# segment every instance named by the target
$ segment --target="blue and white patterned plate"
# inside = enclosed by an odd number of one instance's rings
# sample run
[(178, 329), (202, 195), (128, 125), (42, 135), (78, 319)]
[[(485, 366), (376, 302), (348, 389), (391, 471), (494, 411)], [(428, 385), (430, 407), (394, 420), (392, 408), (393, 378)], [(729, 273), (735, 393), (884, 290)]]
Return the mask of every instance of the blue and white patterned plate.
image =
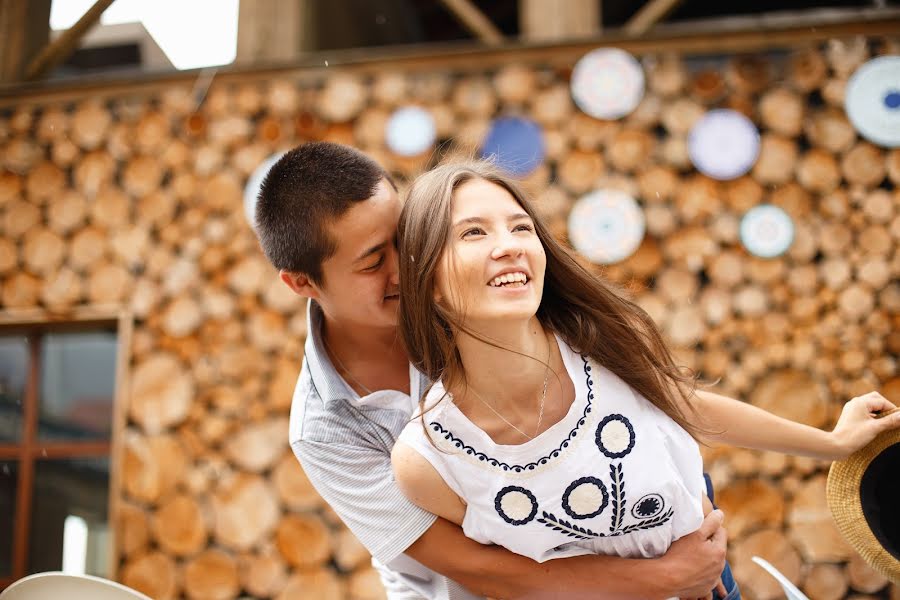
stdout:
[(542, 131), (539, 125), (533, 121), (520, 117), (502, 117), (494, 120), (481, 148), (481, 156), (486, 159), (493, 160), (498, 167), (515, 176), (525, 176), (535, 170), (544, 161), (545, 151)]
[(609, 264), (621, 261), (633, 254), (640, 245), (645, 233), (645, 221), (643, 212), (636, 201), (626, 193), (616, 190), (597, 190), (586, 195), (577, 201), (569, 215), (568, 224), (569, 239), (575, 249), (594, 263), (601, 264)]
[(743, 244), (750, 253), (760, 258), (773, 258), (779, 256), (788, 250), (794, 239), (794, 225), (790, 216), (782, 209), (773, 205), (759, 205), (748, 211), (741, 220), (740, 229), (740, 237)]
[(736, 178), (746, 173), (752, 168), (758, 157), (760, 149), (760, 138), (759, 133), (752, 121), (737, 111), (726, 109), (718, 109), (707, 112), (692, 128), (688, 138), (688, 150), (691, 161), (700, 172), (712, 178), (720, 180), (728, 180)]
[(848, 81), (845, 93), (845, 109), (849, 119), (859, 133), (871, 142), (886, 147), (900, 147), (900, 56), (883, 56), (868, 61), (855, 71)]
[(571, 94), (576, 105), (586, 114), (599, 119), (618, 119), (632, 112), (639, 104), (644, 94), (645, 84), (645, 77), (640, 63), (628, 52), (614, 48), (603, 48), (591, 51), (578, 61), (573, 70), (570, 83)]
[(407, 106), (394, 111), (386, 124), (385, 140), (388, 147), (391, 151), (400, 156), (409, 157), (418, 156), (432, 148), (436, 139), (436, 127), (434, 119), (430, 112), (423, 108), (415, 106)]

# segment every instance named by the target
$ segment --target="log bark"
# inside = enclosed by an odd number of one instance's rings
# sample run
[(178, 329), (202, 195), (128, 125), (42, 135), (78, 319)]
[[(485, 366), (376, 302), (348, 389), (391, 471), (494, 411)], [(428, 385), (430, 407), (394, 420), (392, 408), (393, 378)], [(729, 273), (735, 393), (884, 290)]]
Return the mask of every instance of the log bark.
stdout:
[(296, 511), (311, 511), (323, 505), (323, 501), (312, 485), (292, 452), (288, 452), (283, 454), (272, 472), (272, 480), (280, 500), (286, 507)]
[(807, 93), (820, 88), (828, 74), (828, 66), (822, 54), (815, 48), (810, 47), (796, 51), (790, 56), (787, 81), (801, 92)]
[(162, 550), (171, 555), (182, 556), (192, 556), (204, 548), (207, 542), (207, 529), (202, 508), (194, 497), (181, 494), (173, 497), (161, 505), (152, 518), (152, 530), (154, 538)]
[(162, 600), (170, 600), (176, 598), (180, 590), (179, 580), (180, 576), (179, 570), (172, 558), (159, 551), (153, 551), (139, 554), (126, 561), (121, 574), (121, 580), (123, 584), (140, 592), (152, 598)]
[(282, 454), (288, 434), (288, 418), (277, 418), (260, 423), (252, 424), (241, 428), (235, 436), (229, 438), (224, 447), (226, 456), (242, 470), (257, 473), (265, 471), (272, 467)]
[(131, 387), (128, 407), (130, 417), (149, 434), (159, 433), (170, 427), (178, 424), (186, 418), (194, 395), (194, 386), (189, 374), (175, 357), (169, 354), (157, 354), (136, 365), (131, 377)]
[(848, 590), (848, 581), (844, 571), (840, 566), (832, 564), (814, 564), (810, 569), (803, 590), (809, 597), (824, 600), (840, 600), (844, 598)]
[(303, 569), (310, 569), (322, 566), (330, 559), (332, 551), (332, 542), (328, 528), (317, 516), (310, 514), (294, 514), (284, 516), (279, 523), (275, 534), (277, 547), (287, 562), (296, 568)]
[(267, 550), (263, 553), (248, 555), (239, 560), (239, 579), (242, 588), (254, 596), (267, 598), (275, 596), (286, 586), (288, 575), (286, 565), (276, 552)]
[(223, 478), (220, 482), (211, 502), (214, 518), (214, 536), (217, 542), (227, 548), (235, 550), (248, 550), (270, 535), (278, 522), (279, 510), (274, 492), (269, 484), (261, 477), (245, 473), (240, 473)]
[(742, 593), (760, 600), (775, 600), (782, 597), (784, 592), (777, 580), (760, 574), (760, 567), (751, 561), (752, 556), (761, 556), (774, 565), (783, 575), (796, 584), (803, 585), (802, 574), (802, 563), (800, 555), (781, 531), (776, 529), (763, 529), (732, 545), (732, 566), (735, 577), (741, 582)]
[(800, 96), (786, 88), (780, 87), (766, 93), (759, 102), (759, 111), (763, 124), (777, 134), (793, 138), (801, 133), (804, 119), (804, 103)]
[(210, 549), (200, 554), (187, 562), (184, 568), (184, 589), (188, 598), (192, 600), (230, 600), (237, 597), (240, 591), (238, 568), (235, 560), (231, 555), (220, 550)]
[(886, 167), (884, 157), (881, 151), (872, 144), (860, 142), (848, 151), (841, 160), (841, 171), (845, 180), (849, 183), (869, 188), (877, 187), (886, 177)]
[(115, 519), (116, 527), (116, 540), (118, 551), (126, 558), (146, 549), (150, 536), (150, 528), (147, 513), (141, 508), (134, 504), (124, 501), (119, 503)]
[(144, 437), (130, 430), (126, 435), (122, 466), (122, 480), (125, 491), (133, 499), (143, 503), (153, 504), (173, 493), (183, 477), (186, 469), (186, 459), (183, 448), (174, 437), (167, 435)]
[(804, 482), (794, 495), (789, 507), (787, 517), (791, 539), (807, 561), (814, 563), (843, 561), (855, 554), (837, 530), (827, 504), (825, 492), (825, 475), (817, 475), (808, 481)]
[(345, 596), (343, 587), (333, 572), (324, 568), (318, 568), (309, 571), (296, 573), (290, 576), (280, 594), (276, 596), (276, 600), (344, 600)]

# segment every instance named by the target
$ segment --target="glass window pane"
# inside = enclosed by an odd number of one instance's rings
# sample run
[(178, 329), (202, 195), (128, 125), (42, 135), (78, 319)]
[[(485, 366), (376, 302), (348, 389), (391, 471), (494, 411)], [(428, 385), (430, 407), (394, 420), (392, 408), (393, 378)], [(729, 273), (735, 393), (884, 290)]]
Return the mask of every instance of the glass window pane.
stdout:
[(29, 349), (27, 339), (23, 336), (5, 336), (0, 338), (0, 443), (21, 441), (22, 431), (22, 406), (27, 378)]
[(18, 463), (14, 461), (0, 461), (0, 577), (12, 575), (12, 548), (14, 532), (14, 519), (16, 508), (16, 498), (18, 486)]
[(87, 459), (60, 459), (36, 461), (29, 548), (28, 573), (62, 570), (63, 565), (86, 574), (108, 577), (109, 537), (107, 510), (109, 475), (109, 458), (91, 458)]
[(49, 333), (42, 339), (41, 350), (38, 435), (41, 440), (57, 440), (110, 439), (115, 379), (116, 355), (116, 336), (114, 332), (101, 331), (84, 333)]

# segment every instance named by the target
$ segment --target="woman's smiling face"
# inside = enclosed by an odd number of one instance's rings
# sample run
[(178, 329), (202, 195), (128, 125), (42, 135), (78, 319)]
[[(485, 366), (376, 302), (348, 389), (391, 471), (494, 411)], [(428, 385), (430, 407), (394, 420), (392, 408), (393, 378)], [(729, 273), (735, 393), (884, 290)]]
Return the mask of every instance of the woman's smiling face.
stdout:
[(448, 242), (438, 266), (436, 275), (435, 300), (443, 305), (470, 327), (499, 320), (527, 319), (536, 314), (542, 298), (546, 256), (531, 219), (506, 188), (477, 177), (460, 185), (453, 194)]

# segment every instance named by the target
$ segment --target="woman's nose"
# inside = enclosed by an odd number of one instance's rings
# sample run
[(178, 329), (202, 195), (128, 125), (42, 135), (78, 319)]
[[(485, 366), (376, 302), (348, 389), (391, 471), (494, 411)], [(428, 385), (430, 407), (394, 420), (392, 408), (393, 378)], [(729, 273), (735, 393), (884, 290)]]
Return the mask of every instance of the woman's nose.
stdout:
[(521, 242), (515, 237), (511, 235), (503, 235), (497, 242), (491, 253), (491, 258), (496, 260), (507, 256), (516, 258), (524, 254), (524, 248)]

